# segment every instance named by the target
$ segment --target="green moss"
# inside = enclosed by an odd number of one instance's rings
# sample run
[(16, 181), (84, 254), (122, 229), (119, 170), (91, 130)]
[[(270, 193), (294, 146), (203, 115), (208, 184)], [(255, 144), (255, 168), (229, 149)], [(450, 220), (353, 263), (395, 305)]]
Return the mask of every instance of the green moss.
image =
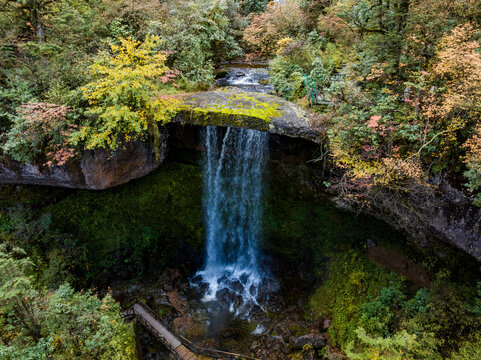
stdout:
[(180, 164), (166, 163), (159, 170), (148, 176), (121, 186), (100, 192), (83, 190), (75, 192), (61, 201), (42, 210), (53, 214), (53, 223), (60, 231), (72, 233), (88, 246), (89, 254), (90, 274), (100, 274), (106, 270), (117, 272), (127, 269), (140, 275), (149, 266), (159, 267), (189, 262), (188, 255), (203, 249), (203, 231), (201, 201), (201, 177), (196, 166)]
[(331, 325), (329, 331), (333, 344), (337, 346), (345, 345), (355, 340), (356, 336), (355, 330), (359, 324), (359, 320), (361, 316), (361, 305), (373, 298), (380, 295), (382, 289), (393, 283), (401, 286), (402, 280), (400, 276), (376, 265), (369, 263), (364, 254), (360, 251), (351, 250), (335, 256), (329, 266), (329, 278), (311, 297), (308, 309), (311, 317), (328, 316), (331, 320)]
[(59, 200), (71, 193), (71, 190), (67, 189), (43, 186), (25, 185), (13, 185), (5, 184), (0, 186), (0, 208), (6, 208), (21, 205), (37, 207), (42, 206)]
[(315, 194), (299, 180), (304, 176), (304, 180), (308, 182), (307, 175), (298, 170), (302, 167), (303, 163), (295, 163), (288, 165), (271, 161), (269, 168), (269, 195), (264, 204), (265, 210), (264, 231), (265, 235), (264, 248), (281, 255), (288, 260), (297, 262), (301, 261), (313, 264), (315, 268), (319, 265), (324, 264), (327, 258), (337, 251), (363, 246), (369, 237), (377, 243), (383, 243), (384, 241), (403, 242), (404, 238), (398, 233), (384, 223), (371, 218), (346, 212), (335, 207), (326, 195)]
[[(216, 103), (215, 99), (207, 104), (200, 106), (193, 104), (183, 104), (180, 109), (184, 115), (188, 117), (191, 123), (200, 125), (231, 126), (245, 126), (265, 131), (269, 129), (268, 123), (273, 119), (282, 115), (279, 104), (273, 101), (261, 101), (253, 95), (245, 93), (227, 93), (220, 103)], [(195, 97), (190, 100), (196, 101)], [(218, 92), (224, 93), (223, 90)]]

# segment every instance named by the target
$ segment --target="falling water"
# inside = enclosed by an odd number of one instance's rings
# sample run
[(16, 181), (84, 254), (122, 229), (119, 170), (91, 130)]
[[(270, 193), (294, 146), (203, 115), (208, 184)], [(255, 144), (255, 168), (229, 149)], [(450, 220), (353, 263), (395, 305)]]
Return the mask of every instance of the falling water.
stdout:
[(224, 77), (216, 80), (216, 84), (221, 87), (228, 86), (238, 87), (247, 91), (263, 93), (270, 93), (274, 90), (272, 85), (268, 84), (269, 74), (268, 69), (262, 68), (244, 68), (232, 67)]
[(267, 134), (254, 130), (239, 128), (228, 128), (223, 136), (219, 128), (208, 126), (204, 133), (204, 141), (206, 149), (204, 160), (204, 188), (203, 201), (206, 231), (206, 257), (205, 268), (197, 274), (208, 284), (204, 299), (213, 300), (221, 294), (229, 293), (236, 298), (241, 297), (244, 304), (256, 303), (259, 287), (263, 279), (259, 266), (258, 251), (258, 242), (261, 235), (262, 211), (261, 200), (263, 189), (263, 172), (267, 154)]

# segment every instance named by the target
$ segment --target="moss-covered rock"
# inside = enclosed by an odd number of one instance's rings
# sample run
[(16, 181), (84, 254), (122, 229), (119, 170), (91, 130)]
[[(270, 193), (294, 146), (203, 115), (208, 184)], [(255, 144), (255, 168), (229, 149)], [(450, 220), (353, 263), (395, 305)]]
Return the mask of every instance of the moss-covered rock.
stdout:
[(73, 234), (88, 246), (89, 254), (89, 273), (96, 276), (100, 274), (131, 277), (166, 266), (188, 266), (204, 257), (193, 258), (194, 254), (203, 252), (203, 230), (201, 200), (201, 176), (196, 166), (174, 163), (167, 163), (160, 169), (148, 176), (125, 185), (100, 192), (81, 190), (73, 192), (62, 200), (41, 210), (53, 214), (53, 222), (59, 230)]
[(295, 262), (302, 262), (314, 266), (323, 264), (333, 252), (365, 245), (367, 239), (373, 239), (376, 243), (393, 242), (403, 242), (403, 236), (384, 223), (375, 219), (361, 215), (356, 215), (335, 207), (327, 195), (322, 192), (322, 184), (318, 185), (317, 192), (313, 191), (308, 179), (312, 174), (306, 169), (302, 172), (304, 165), (302, 161), (287, 163), (281, 160), (276, 161), (270, 160), (268, 174), (268, 196), (265, 202), (264, 232), (265, 236), (263, 243), (265, 249), (273, 252), (288, 260)]
[(203, 125), (245, 127), (277, 134), (287, 135), (291, 137), (307, 139), (316, 142), (321, 141), (322, 133), (317, 129), (311, 127), (309, 114), (294, 104), (273, 95), (249, 92), (245, 92), (237, 88), (224, 88), (220, 90), (196, 93), (185, 98), (180, 112), (174, 121), (184, 123)]

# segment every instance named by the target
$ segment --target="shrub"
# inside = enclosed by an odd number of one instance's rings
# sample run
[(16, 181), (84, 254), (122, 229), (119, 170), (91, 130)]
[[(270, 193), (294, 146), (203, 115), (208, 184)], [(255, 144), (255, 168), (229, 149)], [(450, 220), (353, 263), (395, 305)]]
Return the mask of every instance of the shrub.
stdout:
[(165, 124), (173, 116), (177, 102), (169, 97), (161, 96), (160, 89), (162, 85), (172, 81), (178, 73), (164, 65), (167, 58), (165, 54), (156, 51), (160, 38), (149, 35), (143, 43), (132, 39), (120, 39), (120, 45), (111, 44), (112, 55), (106, 54), (98, 59), (89, 69), (90, 74), (95, 80), (83, 87), (84, 95), (89, 101), (90, 107), (88, 112), (91, 116), (90, 121), (72, 135), (71, 142), (76, 145), (83, 143), (87, 149), (104, 148), (115, 151), (124, 143), (141, 138), (148, 134), (154, 135), (154, 139), (158, 139), (158, 124)]
[(51, 164), (64, 165), (71, 158), (75, 156), (75, 151), (69, 142), (69, 137), (77, 127), (72, 121), (72, 117), (70, 115), (73, 111), (70, 107), (59, 105), (44, 103), (29, 103), (19, 107), (17, 116), (14, 119), (13, 125), (6, 135), (6, 140), (3, 146), (3, 150), (8, 154), (12, 156), (15, 160), (27, 163), (32, 162), (44, 154), (47, 158), (45, 165), (53, 165)]
[(237, 1), (231, 0), (217, 1), (202, 0), (198, 1), (190, 1), (174, 2), (168, 5), (168, 15), (156, 23), (152, 23), (152, 32), (158, 35), (163, 39), (162, 48), (169, 52), (169, 64), (180, 71), (183, 81), (180, 85), (186, 87), (194, 87), (208, 88), (212, 85), (214, 77), (213, 72), (214, 64), (243, 55), (243, 51), (238, 42), (245, 23), (239, 13), (240, 9)]
[(268, 56), (276, 53), (278, 41), (286, 37), (296, 37), (301, 31), (303, 27), (303, 15), (301, 9), (296, 1), (289, 0), (282, 3), (275, 1), (269, 3), (267, 9), (264, 13), (250, 15), (250, 25), (244, 31), (243, 39), (251, 48), (253, 52), (263, 56)]

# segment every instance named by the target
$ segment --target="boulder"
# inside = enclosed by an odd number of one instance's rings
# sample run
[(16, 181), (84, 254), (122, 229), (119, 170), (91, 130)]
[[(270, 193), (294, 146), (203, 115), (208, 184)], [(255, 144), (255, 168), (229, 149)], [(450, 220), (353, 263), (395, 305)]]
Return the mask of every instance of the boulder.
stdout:
[(306, 334), (308, 335), (294, 336), (289, 337), (289, 344), (292, 350), (302, 350), (305, 345), (309, 345), (313, 348), (316, 349), (324, 347), (326, 344), (326, 340), (322, 335), (318, 334)]
[(0, 162), (0, 183), (39, 185), (84, 189), (101, 190), (126, 183), (131, 180), (143, 177), (159, 167), (167, 155), (167, 140), (168, 134), (165, 130), (161, 135), (160, 146), (158, 150), (159, 158), (156, 160), (155, 151), (150, 141), (136, 141), (128, 143), (122, 148), (113, 153), (102, 149), (85, 151), (80, 160), (72, 160), (61, 166), (55, 165), (50, 167), (39, 164), (24, 164), (13, 160), (5, 155)]

